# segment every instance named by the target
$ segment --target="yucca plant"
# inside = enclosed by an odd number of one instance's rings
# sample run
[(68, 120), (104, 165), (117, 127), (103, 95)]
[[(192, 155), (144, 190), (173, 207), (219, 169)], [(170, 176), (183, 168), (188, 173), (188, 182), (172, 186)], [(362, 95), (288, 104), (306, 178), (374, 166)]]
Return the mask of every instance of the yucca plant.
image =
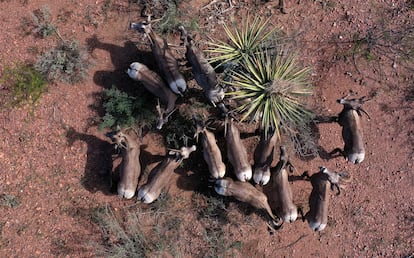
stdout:
[(215, 55), (209, 59), (209, 63), (217, 63), (219, 66), (225, 64), (234, 63), (238, 64), (245, 59), (251, 57), (262, 49), (264, 41), (277, 30), (276, 27), (267, 31), (269, 23), (269, 19), (265, 20), (256, 16), (251, 23), (249, 17), (242, 26), (242, 29), (235, 28), (233, 32), (225, 23), (223, 26), (225, 32), (229, 40), (229, 43), (219, 40), (216, 42), (209, 42), (209, 48), (207, 52)]
[(308, 78), (310, 68), (301, 68), (297, 63), (295, 56), (287, 54), (282, 51), (275, 55), (266, 50), (262, 50), (246, 60), (242, 64), (243, 70), (232, 72), (232, 80), (224, 82), (237, 90), (226, 94), (236, 100), (245, 100), (241, 106), (236, 107), (234, 111), (242, 113), (242, 121), (249, 119), (255, 121), (260, 121), (260, 128), (267, 134), (271, 128), (280, 136), (280, 126), (287, 130), (295, 130), (295, 127), (301, 126), (309, 122), (313, 114), (304, 106), (302, 97), (309, 96), (312, 92)]

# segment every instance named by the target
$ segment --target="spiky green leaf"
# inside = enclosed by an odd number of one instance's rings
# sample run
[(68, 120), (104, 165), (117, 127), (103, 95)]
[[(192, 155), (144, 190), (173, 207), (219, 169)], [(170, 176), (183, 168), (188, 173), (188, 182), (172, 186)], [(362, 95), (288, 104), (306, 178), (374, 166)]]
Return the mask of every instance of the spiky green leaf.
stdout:
[(236, 108), (235, 110), (243, 113), (242, 120), (253, 119), (260, 120), (260, 126), (267, 133), (273, 127), (280, 136), (279, 125), (288, 126), (303, 123), (308, 121), (311, 116), (311, 112), (307, 110), (303, 104), (302, 96), (309, 96), (312, 92), (308, 80), (309, 69), (298, 67), (295, 56), (284, 53), (273, 55), (266, 50), (262, 50), (243, 62), (244, 71), (238, 72), (234, 72), (232, 76), (232, 81), (227, 83), (238, 89), (228, 95), (233, 99), (246, 100), (244, 104)]

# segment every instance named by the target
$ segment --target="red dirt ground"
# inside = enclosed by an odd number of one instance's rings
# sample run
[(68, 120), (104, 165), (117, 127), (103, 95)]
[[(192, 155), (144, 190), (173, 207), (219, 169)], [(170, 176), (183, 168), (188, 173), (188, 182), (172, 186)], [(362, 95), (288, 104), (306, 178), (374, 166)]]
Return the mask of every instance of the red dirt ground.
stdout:
[[(278, 3), (255, 1), (234, 1), (234, 7), (223, 14), (219, 12), (229, 7), (228, 1), (219, 1), (203, 9), (212, 0), (184, 2), (205, 33), (198, 36), (201, 41), (209, 37), (224, 38), (219, 21), (241, 20), (246, 11), (271, 17), (271, 22), (292, 38), (302, 63), (313, 68), (314, 94), (311, 103), (326, 115), (335, 115), (342, 109), (335, 100), (352, 90), (360, 96), (366, 95), (375, 96), (364, 106), (370, 115), (370, 120), (363, 116), (364, 139), (367, 151), (366, 158), (361, 165), (348, 164), (343, 158), (325, 160), (318, 158), (307, 161), (293, 158), (297, 170), (315, 172), (321, 165), (337, 170), (347, 170), (354, 178), (340, 196), (331, 198), (328, 227), (320, 233), (312, 232), (306, 223), (299, 221), (287, 225), (279, 232), (269, 236), (265, 222), (257, 213), (248, 214), (238, 226), (223, 225), (232, 241), (242, 241), (241, 248), (232, 255), (239, 257), (408, 257), (414, 255), (414, 177), (413, 173), (414, 107), (413, 61), (402, 58), (391, 46), (381, 48), (374, 60), (361, 57), (353, 60), (351, 51), (355, 45), (354, 36), (364, 37), (368, 31), (381, 32), (383, 27), (405, 34), (404, 28), (414, 28), (414, 14), (412, 1), (368, 1), (356, 0), (336, 2), (332, 1), (285, 1), (288, 14), (284, 15), (274, 8)], [(90, 211), (108, 204), (118, 209), (130, 207), (136, 200), (124, 201), (109, 191), (109, 183), (102, 177), (110, 161), (111, 147), (108, 140), (92, 121), (98, 117), (96, 111), (90, 108), (96, 101), (95, 94), (114, 84), (133, 84), (124, 72), (129, 64), (137, 58), (137, 48), (134, 43), (141, 43), (141, 38), (127, 29), (129, 22), (139, 19), (139, 6), (125, 1), (72, 1), (8, 1), (0, 1), (0, 23), (3, 28), (0, 38), (2, 49), (0, 56), (2, 64), (18, 61), (33, 62), (37, 57), (33, 50), (43, 51), (54, 46), (58, 39), (53, 36), (41, 39), (23, 33), (21, 20), (33, 11), (47, 4), (62, 37), (66, 39), (76, 39), (82, 44), (92, 46), (90, 59), (94, 63), (85, 82), (74, 85), (51, 84), (30, 116), (28, 108), (2, 109), (0, 116), (0, 163), (2, 168), (0, 194), (15, 196), (20, 204), (15, 207), (0, 204), (0, 257), (49, 257), (53, 256), (90, 257), (97, 255), (95, 243), (102, 244), (102, 230), (89, 218)], [(206, 257), (195, 247), (207, 245), (200, 236), (200, 224), (196, 222), (188, 223), (180, 242), (184, 257)], [(327, 151), (343, 146), (340, 128), (337, 124), (319, 124), (319, 144)], [(296, 181), (292, 184), (295, 202), (307, 209), (307, 199), (311, 189), (309, 182)], [(163, 154), (160, 136), (149, 133), (143, 141), (149, 147), (145, 150), (153, 155)], [(188, 201), (195, 187), (189, 178), (185, 187), (181, 184), (173, 185), (169, 192), (171, 196), (181, 195)], [(182, 204), (185, 216), (184, 221), (198, 219), (189, 204)], [(240, 218), (245, 209), (236, 209), (237, 203), (233, 202), (229, 211), (234, 218)], [(243, 140), (251, 154), (258, 139), (254, 137)], [(178, 35), (172, 35), (171, 40), (178, 44)], [(411, 30), (411, 51), (414, 44)]]

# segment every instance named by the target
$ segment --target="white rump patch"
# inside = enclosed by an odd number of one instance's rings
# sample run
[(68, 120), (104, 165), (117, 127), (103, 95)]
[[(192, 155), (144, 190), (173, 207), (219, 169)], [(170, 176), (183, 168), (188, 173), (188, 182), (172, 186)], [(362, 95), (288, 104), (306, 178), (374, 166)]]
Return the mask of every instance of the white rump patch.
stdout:
[(135, 190), (126, 189), (121, 187), (122, 188), (118, 188), (118, 195), (123, 198), (127, 199), (131, 199), (135, 194)]
[(222, 101), (224, 98), (224, 90), (222, 88), (219, 88), (215, 89), (207, 91), (207, 96), (209, 100), (209, 101), (213, 102), (213, 103)]
[(297, 213), (297, 209), (293, 209), (289, 212), (291, 213), (286, 214), (286, 216), (284, 216), (283, 220), (289, 223), (291, 223), (297, 220), (298, 215)]
[(221, 170), (219, 170), (218, 173), (218, 177), (216, 178), (223, 178), (225, 175), (225, 169)]
[(223, 179), (219, 180), (217, 180), (214, 186), (215, 191), (219, 194), (225, 196), (227, 196), (227, 187), (229, 182), (227, 180)]
[(322, 224), (318, 222), (314, 221), (310, 221), (309, 223), (309, 227), (310, 226), (312, 230), (317, 231), (322, 231), (324, 228), (325, 230), (326, 224)]
[(142, 68), (143, 66), (142, 64), (138, 62), (133, 62), (135, 63), (131, 63), (131, 64), (127, 71), (128, 74), (131, 79), (138, 81), (140, 80), (140, 76), (139, 72)]
[(268, 169), (264, 170), (260, 169), (256, 169), (253, 175), (253, 179), (256, 184), (265, 185), (270, 181), (270, 171)]
[(226, 188), (222, 186), (215, 186), (214, 188), (217, 193), (221, 195), (226, 196)]
[(148, 204), (154, 202), (156, 198), (152, 194), (148, 192), (146, 188), (141, 188), (138, 192), (138, 201), (142, 201), (144, 203)]
[(170, 83), (169, 84), (169, 85), (172, 91), (177, 94), (180, 95), (185, 92), (187, 87), (186, 83), (184, 79), (178, 79)]
[(245, 170), (240, 172), (241, 173), (237, 173), (237, 176), (238, 180), (244, 182), (249, 181), (252, 177), (252, 169), (250, 168), (246, 168)]
[[(217, 170), (210, 169), (210, 165), (209, 168), (209, 169), (211, 177), (217, 179), (223, 178), (225, 175), (225, 165), (224, 167), (220, 166)], [(204, 154), (208, 153), (206, 152), (202, 153)], [(204, 159), (207, 160), (209, 159)]]
[(348, 154), (347, 159), (349, 161), (355, 164), (357, 164), (361, 163), (364, 159), (365, 157), (365, 153), (355, 153), (351, 154)]

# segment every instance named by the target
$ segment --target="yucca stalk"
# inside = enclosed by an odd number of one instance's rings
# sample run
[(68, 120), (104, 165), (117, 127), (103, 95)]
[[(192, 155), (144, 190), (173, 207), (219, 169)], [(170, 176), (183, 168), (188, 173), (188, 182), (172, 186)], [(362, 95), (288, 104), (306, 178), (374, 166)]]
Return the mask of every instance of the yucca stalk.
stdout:
[(267, 50), (263, 50), (250, 58), (245, 60), (242, 71), (233, 71), (231, 82), (224, 82), (237, 89), (233, 92), (228, 92), (227, 95), (236, 100), (247, 100), (233, 111), (243, 113), (242, 120), (251, 119), (249, 120), (260, 121), (260, 127), (267, 135), (270, 129), (274, 129), (280, 138), (280, 126), (288, 130), (294, 130), (296, 126), (302, 125), (308, 122), (313, 113), (305, 108), (302, 97), (309, 96), (312, 92), (308, 80), (309, 68), (300, 68), (297, 64), (295, 56), (281, 53), (275, 56), (271, 55)]
[(228, 63), (234, 63), (238, 64), (241, 60), (248, 59), (256, 53), (260, 51), (262, 44), (270, 35), (276, 31), (276, 27), (266, 32), (268, 27), (269, 19), (265, 20), (256, 16), (251, 23), (249, 17), (242, 26), (242, 29), (235, 28), (233, 32), (225, 23), (223, 26), (225, 32), (229, 40), (229, 43), (223, 41), (217, 40), (217, 42), (209, 42), (209, 49), (206, 51), (214, 55), (209, 60), (210, 63), (218, 63), (218, 66)]

